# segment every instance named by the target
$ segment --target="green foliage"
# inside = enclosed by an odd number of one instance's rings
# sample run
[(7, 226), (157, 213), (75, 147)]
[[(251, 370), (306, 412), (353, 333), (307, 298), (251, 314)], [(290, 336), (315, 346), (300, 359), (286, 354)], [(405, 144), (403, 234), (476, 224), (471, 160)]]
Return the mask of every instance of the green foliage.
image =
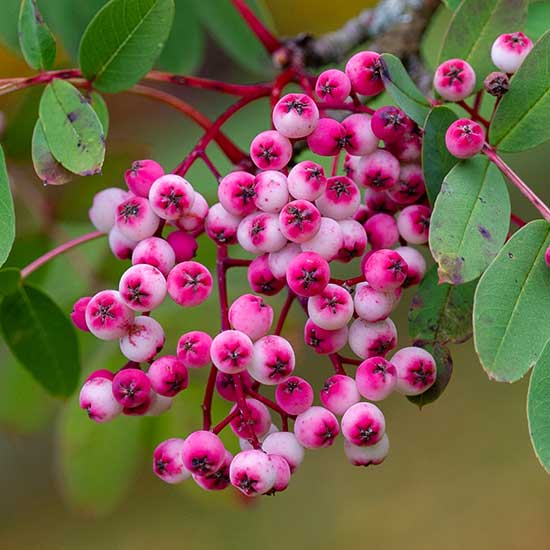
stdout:
[(0, 38), (12, 51), (19, 51), (18, 28), (18, 18), (21, 2), (21, 0), (2, 0), (1, 6), (0, 29)]
[(439, 63), (452, 58), (461, 58), (470, 63), (476, 72), (478, 89), (482, 88), (484, 76), (496, 69), (492, 63), (490, 55), (491, 46), (496, 38), (503, 33), (522, 30), (526, 19), (527, 0), (464, 0), (453, 14), (439, 58)]
[(14, 267), (6, 267), (0, 270), (0, 297), (8, 296), (18, 291), (18, 289), (21, 284), (21, 275), (20, 270)]
[(37, 120), (33, 134), (31, 152), (33, 165), (36, 173), (40, 179), (46, 184), (53, 185), (61, 185), (70, 182), (73, 177), (72, 173), (65, 169), (54, 157), (47, 143), (42, 123), (40, 120)]
[(479, 281), (474, 300), (474, 335), (475, 347), (483, 367), (490, 377), (499, 381), (513, 382), (521, 378), (536, 362), (548, 338), (548, 327), (550, 323), (550, 272), (544, 260), (545, 252), (550, 243), (550, 227), (547, 222), (540, 220), (530, 223), (515, 233), (502, 249)]
[(104, 134), (101, 122), (94, 110), (78, 90), (68, 82), (57, 79), (51, 82), (44, 91), (39, 108), (39, 114), (47, 143), (53, 155), (62, 166), (71, 172), (82, 175), (92, 175), (100, 172), (104, 159), (105, 151)]
[(445, 133), (448, 127), (458, 118), (455, 113), (446, 107), (441, 106), (431, 110), (425, 122), (422, 150), (422, 163), (427, 195), (431, 205), (433, 206), (441, 188), (444, 178), (455, 165), (457, 160), (447, 149), (445, 142)]
[(115, 93), (131, 87), (137, 82), (152, 68), (168, 38), (174, 17), (174, 0), (112, 0), (98, 12), (85, 31), (80, 48), (80, 66), (85, 77), (94, 81), (94, 86), (101, 91)]
[(56, 52), (56, 45), (54, 37), (45, 22), (38, 8), (36, 0), (22, 0), (18, 24), (18, 31), (21, 50), (26, 61), (31, 67), (37, 70), (47, 70), (51, 68), (55, 62)]
[(490, 132), (490, 143), (497, 145), (500, 151), (517, 152), (529, 149), (550, 139), (550, 65), (548, 61), (550, 57), (550, 31), (548, 31), (540, 39), (512, 79), (510, 90), (501, 100), (495, 113)]
[(439, 281), (459, 284), (476, 279), (490, 263), (503, 245), (508, 231), (511, 207), (507, 188), (499, 170), (484, 157), (478, 156), (457, 164), (446, 177), (435, 204), (431, 219), (429, 243), (432, 254), (439, 265)]
[(538, 40), (546, 31), (550, 29), (550, 2), (546, 1), (539, 2), (531, 2), (528, 7), (528, 14), (525, 29), (525, 33), (534, 41)]
[(20, 284), (12, 293), (2, 299), (0, 306), (0, 325), (7, 345), (18, 360), (44, 388), (54, 395), (62, 397), (69, 396), (76, 388), (80, 370), (78, 345), (74, 328), (62, 311), (49, 297), (38, 288), (28, 284)]
[(92, 91), (89, 98), (90, 104), (98, 117), (100, 122), (103, 129), (103, 134), (105, 138), (108, 134), (109, 126), (109, 113), (107, 105), (104, 99), (98, 92)]
[(448, 8), (452, 10), (456, 10), (460, 4), (461, 2), (461, 0), (443, 0), (443, 2)]
[(8, 174), (3, 150), (0, 145), (0, 267), (4, 264), (12, 248), (15, 237), (15, 215), (13, 201), (11, 193)]
[(400, 107), (405, 111), (405, 113), (419, 124), (422, 125), (429, 113), (430, 106), (424, 95), (419, 90), (410, 77), (402, 63), (398, 58), (390, 54), (382, 54), (381, 58), (382, 66), (382, 77), (386, 90)]

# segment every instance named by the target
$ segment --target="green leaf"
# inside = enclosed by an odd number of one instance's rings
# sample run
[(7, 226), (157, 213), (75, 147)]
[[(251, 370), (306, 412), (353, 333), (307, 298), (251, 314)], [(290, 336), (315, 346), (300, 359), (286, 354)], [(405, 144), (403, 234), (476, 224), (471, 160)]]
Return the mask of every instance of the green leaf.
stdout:
[(45, 89), (40, 102), (39, 113), (45, 136), (50, 149), (54, 156), (66, 170), (82, 175), (91, 175), (99, 173), (103, 164), (105, 153), (105, 138), (101, 122), (93, 109), (79, 91), (71, 84), (63, 80), (55, 79)]
[(36, 0), (22, 0), (19, 16), (18, 27), (19, 39), (21, 50), (26, 61), (31, 67), (37, 70), (47, 70), (51, 68), (55, 62), (56, 52), (56, 45), (54, 37), (45, 22), (37, 6)]
[(479, 281), (474, 300), (474, 340), (476, 349), (482, 365), (490, 377), (499, 381), (513, 382), (521, 378), (536, 362), (548, 338), (548, 329), (550, 323), (550, 270), (544, 260), (545, 252), (550, 243), (550, 226), (546, 221), (538, 220), (530, 223), (516, 232), (506, 244)]
[(550, 473), (550, 344), (547, 342), (532, 372), (529, 385), (527, 400), (527, 412), (531, 441), (537, 457), (541, 464), (548, 473)]
[(506, 185), (498, 169), (483, 156), (478, 156), (459, 163), (452, 169), (445, 179), (435, 203), (431, 218), (429, 244), (433, 256), (439, 265), (438, 271), (441, 282), (460, 284), (476, 279), (486, 268), (495, 257), (505, 241), (509, 227), (510, 213), (510, 201)]
[(449, 9), (454, 10), (460, 5), (461, 1), (462, 0), (443, 0), (443, 2)]
[(174, 0), (110, 0), (97, 14), (87, 28), (82, 39), (80, 49), (80, 66), (85, 77), (94, 81), (94, 86), (101, 91), (115, 93), (129, 88), (141, 79), (152, 67), (160, 54), (169, 35), (174, 16)]
[(550, 65), (548, 61), (550, 57), (550, 31), (547, 31), (540, 39), (511, 80), (510, 90), (502, 99), (497, 108), (490, 130), (489, 141), (497, 146), (500, 151), (511, 152), (517, 152), (532, 148), (550, 139)]
[(15, 216), (13, 200), (11, 193), (8, 174), (3, 150), (0, 145), (0, 267), (4, 264), (12, 248), (15, 237)]
[(18, 27), (18, 17), (20, 8), (21, 0), (2, 0), (1, 6), (0, 29), (0, 40), (13, 51), (19, 52)]
[(12, 267), (8, 268), (0, 269), (0, 297), (4, 296), (8, 296), (16, 292), (20, 286), (21, 282), (22, 282), (20, 270), (17, 268)]
[(534, 41), (538, 40), (546, 31), (550, 29), (550, 2), (547, 1), (543, 2), (531, 2), (528, 7), (528, 11), (527, 20), (525, 28), (525, 33)]
[(104, 138), (108, 135), (109, 126), (109, 113), (107, 105), (105, 101), (102, 96), (98, 93), (94, 91), (90, 95), (90, 103), (95, 112), (99, 119), (103, 129)]
[(381, 57), (382, 69), (381, 74), (386, 90), (400, 107), (404, 110), (406, 114), (414, 120), (420, 125), (424, 124), (430, 110), (430, 105), (427, 100), (414, 83), (400, 60), (395, 55), (384, 53)]
[(437, 342), (441, 344), (451, 343), (463, 343), (472, 336), (472, 315), (474, 295), (477, 281), (472, 281), (466, 284), (455, 286), (448, 284), (438, 284), (437, 266), (434, 265), (426, 274), (412, 300), (409, 312), (409, 334), (413, 340), (430, 343)]
[(482, 87), (485, 76), (496, 69), (491, 60), (490, 51), (494, 40), (501, 34), (509, 32), (522, 30), (526, 19), (527, 5), (527, 0), (464, 0), (455, 12), (448, 29), (447, 34), (439, 58), (439, 63), (452, 58), (462, 58), (472, 65), (477, 75), (477, 89)]
[(51, 151), (47, 142), (42, 123), (39, 118), (36, 123), (32, 138), (32, 160), (35, 171), (41, 181), (49, 185), (61, 185), (70, 182), (74, 176), (67, 170), (56, 160)]
[(451, 355), (449, 349), (445, 346), (438, 343), (432, 344), (422, 344), (414, 341), (414, 345), (417, 345), (425, 349), (432, 354), (436, 362), (436, 366), (437, 374), (435, 383), (426, 391), (420, 395), (412, 396), (407, 396), (408, 400), (416, 405), (420, 408), (437, 400), (446, 388), (451, 379), (453, 368), (453, 364)]
[(427, 195), (431, 205), (433, 206), (441, 188), (444, 178), (455, 165), (457, 160), (447, 149), (445, 142), (445, 133), (449, 126), (458, 118), (456, 114), (446, 107), (441, 106), (431, 110), (424, 124), (424, 133), (422, 151), (422, 163)]
[(2, 300), (0, 307), (0, 325), (7, 344), (17, 359), (34, 377), (46, 389), (52, 394), (58, 396), (69, 396), (76, 388), (80, 371), (78, 345), (74, 328), (69, 320), (55, 303), (37, 287), (26, 284)]

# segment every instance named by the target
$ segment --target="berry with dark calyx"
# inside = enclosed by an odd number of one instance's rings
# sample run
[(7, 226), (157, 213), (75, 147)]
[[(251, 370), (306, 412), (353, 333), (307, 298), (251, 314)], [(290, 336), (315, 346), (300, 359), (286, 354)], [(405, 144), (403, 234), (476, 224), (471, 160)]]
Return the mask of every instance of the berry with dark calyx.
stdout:
[(362, 319), (356, 319), (351, 325), (349, 329), (349, 345), (353, 352), (359, 357), (363, 359), (378, 356), (384, 357), (390, 351), (396, 347), (397, 343), (397, 331), (394, 323), (389, 317), (379, 322), (370, 323)]
[(351, 93), (351, 82), (347, 75), (343, 72), (337, 69), (330, 69), (322, 72), (316, 79), (315, 90), (317, 95), (322, 101), (328, 105), (335, 105), (345, 101)]
[(192, 433), (186, 438), (181, 450), (182, 462), (186, 469), (195, 475), (201, 476), (205, 476), (215, 473), (221, 466), (225, 458), (225, 448), (220, 438), (215, 434), (211, 432), (203, 430), (199, 430)]
[(321, 224), (321, 215), (317, 207), (307, 200), (299, 199), (288, 203), (284, 206), (279, 215), (279, 224), (280, 230), (284, 237), (293, 242), (302, 243), (314, 237), (317, 233)]
[(485, 133), (480, 124), (469, 119), (459, 119), (450, 125), (446, 132), (445, 139), (447, 148), (452, 155), (460, 159), (464, 159), (469, 158), (479, 153), (483, 147), (485, 139)]
[(257, 135), (253, 140), (250, 147), (250, 153), (252, 160), (257, 167), (263, 170), (279, 170), (285, 167), (292, 157), (292, 145), (288, 138), (273, 130), (268, 130)]
[(256, 182), (254, 175), (243, 171), (235, 171), (222, 178), (218, 187), (218, 196), (220, 203), (227, 212), (236, 216), (244, 216), (253, 212), (255, 208), (255, 204), (254, 200), (256, 196), (255, 186)]
[(152, 360), (158, 352), (162, 351), (165, 341), (165, 336), (164, 331), (160, 323), (151, 317), (147, 316), (139, 316), (134, 319), (127, 332), (120, 340), (120, 348), (123, 355), (131, 361), (138, 362), (144, 362)]
[(240, 452), (232, 460), (229, 470), (231, 484), (248, 497), (254, 497), (269, 492), (273, 487), (277, 479), (277, 470), (267, 454), (259, 450), (252, 449)]
[(363, 256), (367, 246), (367, 235), (365, 230), (359, 222), (352, 219), (339, 220), (339, 224), (343, 234), (343, 242), (341, 247), (338, 252), (338, 260), (346, 263), (350, 261), (354, 258)]
[(147, 375), (139, 369), (135, 368), (127, 368), (118, 372), (113, 379), (112, 384), (112, 393), (115, 399), (124, 407), (132, 408), (143, 404), (149, 397), (151, 389), (151, 383)]
[(358, 113), (347, 116), (341, 123), (346, 132), (345, 138), (344, 147), (348, 154), (358, 156), (366, 155), (374, 152), (377, 148), (379, 140), (377, 136), (373, 133), (371, 122), (372, 122), (370, 115)]
[(259, 254), (273, 252), (280, 250), (286, 244), (287, 240), (281, 230), (278, 214), (267, 212), (257, 212), (249, 215), (240, 222), (237, 232), (237, 238), (240, 245), (245, 250), (254, 254)]
[(450, 59), (441, 64), (436, 70), (433, 81), (434, 87), (438, 94), (444, 99), (450, 101), (457, 101), (462, 100), (469, 96), (475, 89), (476, 77), (474, 70), (469, 63), (461, 59)]
[(351, 443), (347, 440), (344, 441), (344, 452), (350, 463), (355, 466), (359, 466), (380, 465), (385, 459), (389, 452), (389, 440), (387, 434), (385, 433), (380, 441), (374, 445), (368, 446), (358, 446)]
[(296, 417), (294, 428), (294, 433), (299, 444), (308, 449), (317, 449), (332, 446), (340, 431), (338, 421), (334, 414), (324, 407), (317, 406), (313, 406)]
[(134, 162), (129, 170), (125, 171), (125, 181), (130, 191), (136, 195), (147, 198), (151, 187), (156, 180), (164, 175), (164, 170), (158, 163), (152, 160), (147, 159), (145, 160), (139, 160)]
[(252, 340), (256, 340), (266, 335), (272, 325), (274, 313), (272, 308), (262, 297), (251, 294), (245, 294), (236, 299), (232, 304), (228, 313), (229, 322), (234, 329), (241, 331), (248, 335)]
[(204, 302), (210, 295), (213, 285), (213, 280), (209, 271), (200, 263), (193, 261), (186, 261), (178, 264), (171, 270), (167, 278), (167, 291), (171, 298), (179, 305), (183, 307), (189, 307), (196, 306)]
[(491, 50), (491, 58), (494, 64), (501, 70), (507, 73), (515, 73), (534, 46), (532, 40), (522, 32), (513, 32), (515, 33), (503, 34), (498, 37), (493, 44)]
[(275, 392), (276, 402), (287, 414), (294, 415), (300, 414), (312, 406), (314, 398), (314, 394), (313, 389), (309, 383), (302, 378), (295, 376), (291, 376), (284, 381), (278, 384)]
[(156, 448), (153, 454), (153, 471), (159, 478), (168, 483), (173, 484), (179, 483), (191, 477), (191, 473), (184, 465), (182, 457), (182, 452), (185, 440), (177, 438), (171, 438), (159, 444)]
[(284, 277), (276, 277), (270, 269), (268, 259), (268, 254), (263, 254), (265, 255), (259, 256), (252, 261), (248, 269), (247, 276), (249, 284), (252, 290), (257, 293), (269, 296), (274, 295), (281, 291), (284, 287), (286, 282)]
[[(210, 208), (205, 221), (205, 231), (209, 238), (213, 240), (216, 244), (223, 245), (231, 245), (237, 243), (237, 231), (241, 218), (229, 212), (223, 207), (221, 203), (216, 203)], [(171, 237), (168, 234), (168, 239)]]
[(356, 184), (349, 178), (345, 176), (335, 176), (327, 179), (326, 187), (324, 191), (316, 201), (316, 205), (320, 212), (323, 216), (332, 218), (334, 220), (341, 220), (353, 217), (359, 207), (360, 201), (360, 191)]
[(205, 476), (193, 474), (194, 481), (202, 488), (208, 491), (218, 491), (227, 488), (230, 484), (229, 468), (234, 456), (228, 451), (226, 449), (224, 459), (220, 467), (214, 472)]
[(405, 395), (418, 395), (424, 392), (432, 386), (435, 382), (437, 373), (435, 360), (431, 354), (422, 348), (412, 346), (403, 348), (394, 354), (391, 360), (397, 371), (397, 391)]
[[(253, 432), (259, 438), (267, 434), (272, 424), (271, 420), (271, 416), (268, 409), (264, 404), (257, 400), (252, 398), (246, 398), (246, 404), (250, 417), (246, 420), (241, 410), (239, 415), (230, 424), (232, 430), (239, 438), (249, 439)], [(236, 410), (238, 404), (235, 404), (231, 411), (232, 412)]]
[(352, 56), (349, 60), (346, 65), (345, 71), (351, 82), (353, 90), (359, 94), (367, 96), (374, 96), (383, 91), (384, 85), (381, 76), (382, 67), (380, 60), (380, 53), (369, 51), (362, 51)]
[(327, 330), (337, 330), (346, 326), (351, 319), (354, 311), (353, 300), (349, 292), (340, 286), (335, 284), (329, 284), (319, 293), (309, 298), (308, 303), (308, 313), (313, 322), (320, 327)]
[(342, 247), (344, 243), (344, 236), (342, 228), (337, 221), (329, 217), (323, 216), (318, 230), (316, 234), (308, 240), (302, 243), (301, 247), (304, 252), (312, 252), (318, 254), (327, 261), (331, 261), (337, 257), (339, 251)]
[(382, 249), (373, 253), (368, 259), (364, 268), (364, 275), (367, 282), (375, 289), (381, 291), (388, 291), (400, 287), (406, 279), (408, 267), (406, 262), (397, 252), (387, 249)]
[(282, 97), (273, 108), (272, 118), (275, 129), (285, 137), (293, 139), (304, 138), (313, 132), (319, 120), (319, 112), (315, 103), (312, 98), (305, 94), (296, 94), (292, 93)]
[(291, 345), (285, 338), (275, 335), (270, 335), (262, 337), (254, 344), (252, 362), (246, 367), (252, 378), (265, 385), (276, 385), (288, 379), (293, 372), (295, 367), (295, 356), (294, 351)]
[(406, 288), (420, 283), (424, 277), (427, 268), (426, 261), (422, 255), (417, 249), (407, 246), (395, 248), (395, 251), (406, 261), (408, 269), (407, 270), (407, 276), (402, 286)]
[(342, 124), (331, 118), (321, 118), (316, 128), (307, 138), (307, 144), (310, 150), (316, 154), (323, 156), (333, 156), (337, 154), (343, 149), (346, 144), (346, 130)]
[(355, 375), (355, 380), (359, 393), (368, 400), (375, 401), (379, 401), (388, 397), (394, 390), (397, 384), (397, 371), (394, 365), (382, 357), (371, 357), (362, 362), (357, 369)]
[(286, 276), (289, 288), (297, 295), (307, 297), (316, 295), (322, 292), (327, 285), (330, 279), (330, 268), (327, 261), (318, 254), (311, 252), (302, 252), (290, 262)]
[(358, 164), (356, 172), (356, 180), (360, 185), (374, 189), (376, 191), (382, 191), (390, 189), (395, 186), (398, 180), (400, 171), (400, 166), (398, 160), (389, 152), (385, 150), (377, 150), (371, 154), (361, 158)]
[(170, 174), (161, 177), (154, 182), (149, 192), (149, 200), (151, 206), (156, 215), (165, 220), (174, 221), (190, 211), (195, 200), (195, 192), (189, 182), (183, 178), (174, 174)]
[(326, 184), (326, 180), (324, 168), (320, 164), (307, 160), (298, 163), (289, 172), (287, 180), (288, 188), (289, 193), (296, 199), (303, 199), (309, 201), (315, 201), (322, 193)]
[(86, 325), (91, 333), (98, 338), (104, 340), (114, 340), (123, 336), (127, 333), (133, 321), (134, 313), (125, 303), (118, 291), (110, 290), (106, 290), (100, 292), (91, 298), (86, 307), (85, 314)]
[(145, 264), (137, 264), (125, 271), (120, 280), (119, 289), (120, 295), (126, 305), (135, 311), (142, 312), (151, 311), (160, 306), (166, 295), (166, 280), (161, 272), (155, 267)]
[(252, 360), (254, 348), (251, 339), (243, 332), (236, 330), (225, 330), (219, 334), (213, 339), (210, 350), (211, 359), (215, 366), (222, 372), (230, 374), (235, 374), (245, 370)]
[(402, 138), (406, 132), (412, 130), (412, 122), (402, 110), (394, 106), (385, 106), (376, 110), (371, 119), (372, 130), (375, 136), (386, 143), (392, 143)]
[(187, 388), (189, 380), (188, 372), (186, 367), (177, 357), (168, 355), (159, 358), (151, 364), (147, 374), (151, 383), (153, 390), (160, 395), (168, 397), (172, 397)]
[(177, 350), (177, 356), (187, 368), (201, 368), (207, 365), (210, 361), (210, 350), (212, 342), (212, 338), (206, 333), (202, 331), (191, 331), (182, 335), (178, 341)]
[(429, 207), (422, 205), (410, 205), (403, 209), (399, 214), (397, 220), (397, 227), (402, 238), (409, 244), (423, 244), (428, 242), (429, 234), (429, 227), (431, 212)]
[[(225, 400), (232, 402), (237, 402), (237, 395), (235, 387), (235, 380), (233, 375), (218, 371), (216, 378), (216, 389), (219, 395)], [(245, 392), (251, 389), (254, 383), (254, 381), (246, 371), (244, 371), (239, 374)]]
[(360, 402), (353, 405), (344, 413), (341, 423), (342, 430), (342, 434), (346, 440), (355, 445), (360, 446), (372, 446), (379, 442), (382, 438), (385, 432), (385, 420), (384, 416), (378, 407), (371, 403)]
[(319, 394), (322, 405), (335, 414), (339, 416), (343, 415), (351, 406), (360, 401), (361, 397), (359, 393), (354, 379), (345, 375), (337, 374), (328, 378), (325, 382)]
[[(132, 256), (132, 262), (134, 265), (139, 264), (147, 264), (156, 268), (166, 277), (177, 261), (184, 261), (180, 259), (177, 260), (174, 245), (179, 245), (178, 240), (178, 234), (182, 235), (194, 242), (194, 251), (197, 247), (196, 242), (193, 237), (178, 231), (170, 234), (166, 240), (156, 237), (150, 237), (139, 242), (134, 249)], [(181, 246), (178, 247), (178, 258), (181, 257)], [(194, 253), (184, 259), (192, 259)], [(192, 246), (188, 245), (190, 251)]]
[(309, 318), (304, 327), (304, 342), (309, 346), (317, 353), (322, 355), (335, 353), (339, 351), (346, 345), (348, 338), (348, 327), (345, 326), (337, 330), (327, 330), (323, 329), (317, 325)]
[(146, 198), (134, 196), (127, 199), (117, 206), (116, 228), (127, 238), (135, 241), (139, 241), (152, 236), (156, 231), (159, 225), (160, 219), (153, 210), (149, 202)]
[(122, 411), (122, 406), (113, 395), (113, 385), (111, 380), (107, 378), (98, 376), (86, 381), (81, 390), (79, 398), (80, 407), (86, 411), (90, 419), (100, 423), (107, 422), (118, 416)]

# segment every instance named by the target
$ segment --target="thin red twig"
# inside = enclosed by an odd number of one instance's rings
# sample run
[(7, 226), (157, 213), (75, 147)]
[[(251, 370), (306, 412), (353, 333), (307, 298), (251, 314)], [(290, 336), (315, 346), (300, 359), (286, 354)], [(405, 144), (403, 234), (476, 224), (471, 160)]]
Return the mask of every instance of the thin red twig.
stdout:
[(463, 108), (472, 118), (474, 120), (484, 125), (487, 130), (490, 124), (488, 120), (479, 115), (479, 114), (475, 109), (471, 107), (463, 100), (456, 103)]
[(274, 333), (276, 335), (280, 335), (282, 331), (283, 327), (296, 295), (289, 289), (288, 292), (287, 297), (281, 309), (277, 323)]
[(333, 365), (335, 372), (338, 374), (346, 375), (346, 372), (342, 364), (342, 361), (340, 357), (337, 353), (332, 353), (334, 354), (329, 354), (329, 357)]
[(222, 420), (215, 426), (212, 428), (212, 432), (216, 434), (218, 434), (228, 425), (236, 418), (239, 416), (240, 412), (237, 408), (231, 412)]
[(525, 221), (521, 218), (513, 213), (511, 213), (511, 222), (520, 228), (525, 226), (528, 223)]
[(213, 365), (212, 365), (209, 373), (208, 380), (206, 385), (205, 392), (202, 404), (203, 418), (203, 430), (210, 430), (212, 420), (211, 415), (211, 409), (212, 405), (214, 388), (217, 375), (217, 368)]
[(268, 53), (272, 54), (281, 47), (281, 43), (277, 37), (270, 31), (243, 0), (231, 0), (234, 6), (248, 26), (265, 48)]

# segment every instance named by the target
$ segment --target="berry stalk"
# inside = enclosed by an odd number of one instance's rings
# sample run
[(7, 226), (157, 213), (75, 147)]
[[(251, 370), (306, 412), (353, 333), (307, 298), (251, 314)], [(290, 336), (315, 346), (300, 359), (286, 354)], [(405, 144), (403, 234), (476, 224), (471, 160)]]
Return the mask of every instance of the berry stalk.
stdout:
[(232, 0), (232, 3), (248, 26), (265, 48), (268, 53), (272, 54), (281, 47), (281, 43), (277, 37), (268, 29), (243, 0)]

